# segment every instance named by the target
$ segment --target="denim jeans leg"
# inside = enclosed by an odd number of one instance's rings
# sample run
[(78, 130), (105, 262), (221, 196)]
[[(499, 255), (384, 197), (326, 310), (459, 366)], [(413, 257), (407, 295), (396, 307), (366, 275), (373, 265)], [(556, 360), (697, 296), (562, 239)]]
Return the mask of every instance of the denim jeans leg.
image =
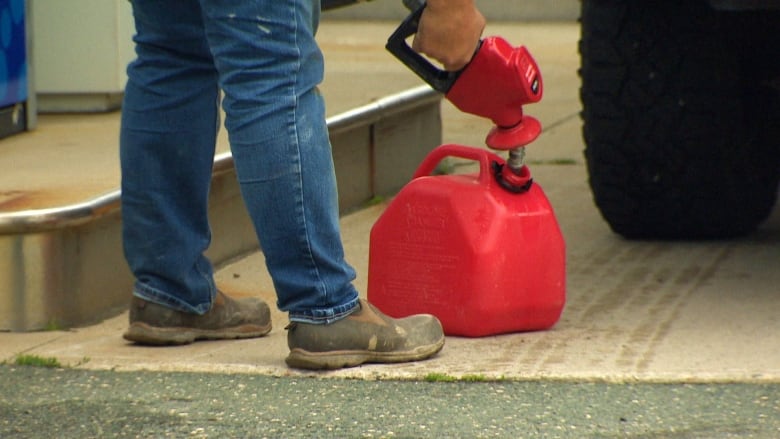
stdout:
[(207, 36), (225, 95), (223, 102), (228, 133), (243, 197), (256, 229), (277, 294), (279, 309), (289, 312), (292, 321), (324, 323), (339, 319), (356, 308), (358, 295), (352, 284), (356, 273), (345, 260), (338, 221), (338, 205), (335, 175), (325, 117), (323, 100), (316, 87), (323, 78), (323, 58), (314, 38), (320, 2), (311, 0), (201, 0)]
[(211, 177), (216, 139), (218, 111), (218, 88), (217, 75), (205, 37), (200, 6), (197, 0), (132, 0), (137, 34), (134, 38), (138, 57), (128, 68), (128, 79), (123, 106), (120, 139), (122, 186), (123, 237), (125, 256), (136, 280), (134, 295), (183, 311), (202, 314), (209, 310), (216, 292), (211, 263), (202, 255), (210, 242), (210, 230), (207, 218), (207, 198)]

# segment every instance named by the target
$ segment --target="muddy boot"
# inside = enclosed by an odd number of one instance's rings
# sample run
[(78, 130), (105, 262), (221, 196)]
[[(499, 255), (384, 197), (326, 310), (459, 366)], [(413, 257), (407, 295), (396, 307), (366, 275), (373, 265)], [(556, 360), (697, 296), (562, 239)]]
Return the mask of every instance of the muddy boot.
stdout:
[(132, 299), (129, 319), (130, 323), (129, 330), (122, 336), (128, 340), (141, 344), (154, 345), (178, 345), (191, 343), (197, 340), (234, 339), (259, 337), (268, 333), (271, 329), (270, 309), (266, 303), (257, 298), (232, 299), (219, 290), (211, 309), (203, 315), (192, 314), (171, 309), (136, 297)]
[(306, 369), (333, 369), (356, 366), (365, 363), (391, 363), (415, 361), (429, 358), (441, 350), (445, 342), (442, 326), (436, 317), (429, 315), (415, 315), (400, 319), (393, 319), (383, 314), (369, 303), (361, 300), (359, 309), (343, 319), (328, 325), (321, 325), (293, 322), (288, 327), (288, 345), (291, 351), (285, 362), (291, 367)]

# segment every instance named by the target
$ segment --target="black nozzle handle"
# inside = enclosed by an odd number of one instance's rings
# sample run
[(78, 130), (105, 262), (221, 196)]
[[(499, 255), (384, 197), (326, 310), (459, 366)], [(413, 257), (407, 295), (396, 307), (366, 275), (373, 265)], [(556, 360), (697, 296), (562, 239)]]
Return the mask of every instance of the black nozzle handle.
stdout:
[(415, 11), (426, 6), (426, 0), (404, 0), (402, 1), (405, 7), (410, 11)]
[(426, 5), (425, 0), (403, 0), (404, 5), (413, 12), (406, 18), (389, 38), (385, 48), (438, 92), (447, 93), (460, 75), (460, 71), (456, 72), (450, 72), (437, 68), (421, 55), (415, 51), (406, 43), (406, 39), (417, 32), (421, 15)]

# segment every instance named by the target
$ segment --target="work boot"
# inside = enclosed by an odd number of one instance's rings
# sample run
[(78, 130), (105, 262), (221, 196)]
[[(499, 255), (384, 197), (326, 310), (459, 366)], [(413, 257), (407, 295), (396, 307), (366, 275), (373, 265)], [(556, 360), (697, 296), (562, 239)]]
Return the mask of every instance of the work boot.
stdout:
[(399, 319), (393, 319), (383, 314), (371, 304), (361, 300), (357, 310), (345, 318), (328, 325), (322, 325), (294, 322), (288, 326), (288, 345), (291, 351), (285, 362), (291, 367), (305, 369), (333, 369), (356, 366), (365, 363), (390, 363), (414, 361), (429, 358), (441, 350), (445, 342), (442, 326), (436, 317), (429, 315), (415, 315)]
[(268, 333), (272, 328), (269, 305), (257, 298), (233, 299), (223, 293), (218, 291), (211, 309), (203, 315), (179, 311), (135, 297), (132, 298), (129, 318), (130, 324), (128, 331), (122, 336), (126, 339), (140, 344), (155, 345), (175, 345), (188, 344), (198, 340), (234, 339), (259, 337)]

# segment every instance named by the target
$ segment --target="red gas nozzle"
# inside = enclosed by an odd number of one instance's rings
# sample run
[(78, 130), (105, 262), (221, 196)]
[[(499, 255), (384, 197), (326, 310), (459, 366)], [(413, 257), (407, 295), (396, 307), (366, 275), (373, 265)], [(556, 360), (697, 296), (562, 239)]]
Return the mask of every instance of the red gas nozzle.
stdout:
[(538, 102), (542, 98), (543, 88), (542, 78), (537, 64), (527, 49), (523, 46), (515, 47), (500, 37), (487, 37), (481, 40), (479, 46), (468, 65), (458, 72), (450, 72), (437, 68), (421, 55), (414, 51), (406, 42), (406, 38), (416, 33), (425, 5), (422, 1), (419, 7), (407, 17), (389, 38), (386, 47), (396, 57), (435, 89), (445, 94), (446, 98), (462, 111), (490, 119), (500, 128), (516, 127), (523, 119), (522, 105)]
[[(414, 2), (414, 12), (406, 18), (388, 40), (387, 49), (435, 89), (443, 93), (460, 111), (491, 119), (496, 125), (487, 136), (485, 144), (492, 149), (508, 151), (518, 157), (522, 148), (536, 139), (541, 132), (541, 125), (536, 119), (523, 115), (523, 105), (540, 101), (543, 93), (542, 78), (537, 64), (525, 46), (515, 47), (499, 36), (483, 38), (469, 64), (460, 71), (452, 72), (441, 70), (410, 48), (405, 39), (417, 31), (425, 3), (413, 0), (406, 0), (407, 6)], [(508, 160), (506, 169), (501, 170), (499, 179), (503, 186), (512, 190), (525, 191), (530, 180), (521, 160)]]
[(481, 46), (470, 63), (461, 73), (446, 95), (447, 99), (462, 111), (491, 119), (497, 125), (487, 136), (486, 143), (491, 149), (510, 150), (527, 145), (538, 137), (541, 131), (541, 126), (537, 120), (524, 115), (522, 106), (540, 101), (543, 93), (542, 79), (537, 64), (525, 47), (514, 47), (501, 37), (490, 37), (483, 39)]
[(490, 148), (502, 150), (509, 150), (526, 145), (535, 139), (542, 129), (537, 121), (523, 115), (523, 105), (538, 102), (543, 96), (543, 81), (537, 64), (525, 46), (515, 47), (500, 37), (487, 37), (483, 39), (469, 64), (458, 72), (449, 72), (437, 68), (409, 47), (405, 39), (417, 31), (419, 19), (425, 6), (423, 2), (399, 27), (388, 40), (387, 49), (434, 88), (442, 93), (459, 109), (464, 112), (491, 119), (497, 126), (485, 140)]
[(480, 47), (469, 64), (460, 74), (445, 96), (461, 111), (491, 119), (500, 128), (511, 128), (521, 123), (523, 119), (523, 105), (537, 102), (542, 98), (543, 88), (538, 66), (525, 47), (514, 47), (501, 37), (489, 37), (483, 39)]

